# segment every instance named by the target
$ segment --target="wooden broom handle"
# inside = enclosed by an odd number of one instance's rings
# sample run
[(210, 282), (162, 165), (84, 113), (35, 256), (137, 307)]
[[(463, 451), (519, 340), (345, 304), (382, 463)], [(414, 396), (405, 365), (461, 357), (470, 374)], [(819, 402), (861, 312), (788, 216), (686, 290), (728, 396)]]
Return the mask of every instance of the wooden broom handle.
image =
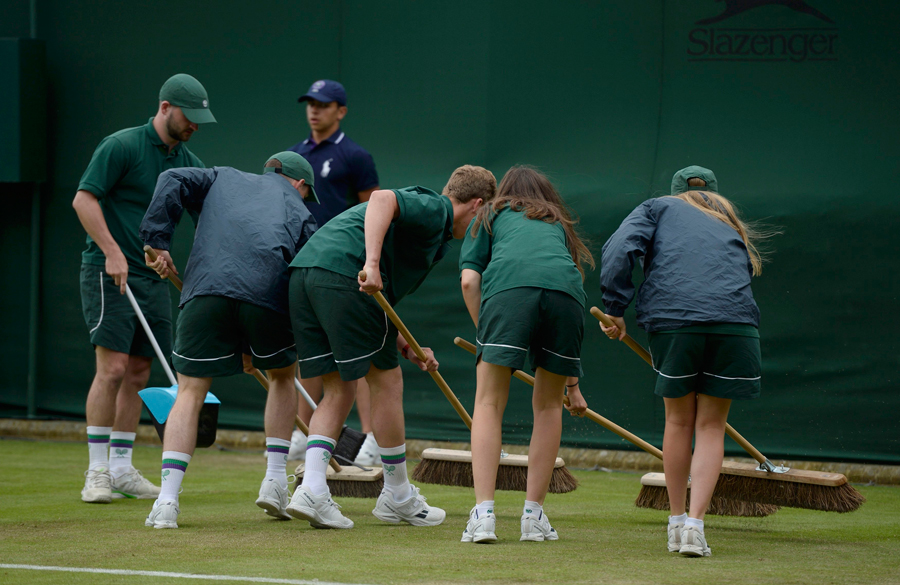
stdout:
[[(735, 430), (730, 424), (726, 423), (726, 433), (736, 442), (749, 454), (761, 464), (766, 462), (767, 458), (746, 439)], [(652, 359), (650, 354), (637, 342), (627, 333), (623, 341), (652, 367)], [(616, 325), (597, 307), (592, 307), (589, 312), (606, 327), (610, 327)]]
[[(167, 277), (178, 290), (181, 291), (183, 287), (183, 283), (181, 279), (175, 274), (170, 270), (168, 277)], [(147, 254), (151, 261), (156, 261), (158, 255), (152, 247), (146, 244), (143, 248), (144, 252)]]
[[(387, 301), (380, 291), (376, 291), (373, 296), (413, 350), (418, 358), (423, 363), (427, 361), (427, 357), (421, 347), (403, 323), (396, 312)], [(435, 371), (433, 372), (428, 372), (466, 425), (471, 430), (472, 424), (472, 420), (468, 413), (452, 391), (439, 372)], [(364, 282), (368, 278), (366, 273), (363, 269), (358, 276), (360, 280)]]
[[(269, 388), (268, 381), (264, 374), (256, 368), (253, 368), (251, 373), (268, 393)], [(309, 435), (309, 428), (295, 412), (295, 422), (300, 430), (308, 437)], [(335, 472), (341, 472), (342, 470), (341, 466), (332, 458), (330, 458), (329, 463)]]
[[(621, 427), (590, 409), (585, 410), (585, 416), (591, 420), (635, 445), (661, 460), (662, 458), (662, 451)], [(456, 337), (453, 342), (458, 346), (468, 351), (473, 354), (476, 354), (476, 347), (469, 342), (461, 338)], [(534, 387), (534, 377), (520, 370), (515, 370), (513, 376)], [(564, 401), (568, 406), (568, 398), (564, 396)]]

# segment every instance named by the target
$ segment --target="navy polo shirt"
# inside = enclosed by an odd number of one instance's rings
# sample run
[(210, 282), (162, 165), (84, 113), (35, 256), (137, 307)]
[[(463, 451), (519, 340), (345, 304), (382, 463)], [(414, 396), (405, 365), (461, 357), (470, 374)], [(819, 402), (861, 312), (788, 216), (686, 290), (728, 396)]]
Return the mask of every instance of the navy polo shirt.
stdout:
[(312, 140), (312, 136), (288, 149), (303, 156), (311, 164), (315, 177), (315, 189), (320, 203), (307, 203), (307, 207), (320, 226), (358, 202), (358, 193), (377, 187), (379, 183), (373, 158), (369, 153), (346, 136), (342, 131), (338, 130), (331, 136), (318, 144)]

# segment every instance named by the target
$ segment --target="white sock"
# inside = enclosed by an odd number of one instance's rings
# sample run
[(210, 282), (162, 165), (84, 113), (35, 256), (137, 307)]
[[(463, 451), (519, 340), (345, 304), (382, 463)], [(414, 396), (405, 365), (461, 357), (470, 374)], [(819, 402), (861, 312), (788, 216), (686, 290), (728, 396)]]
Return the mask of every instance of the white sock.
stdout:
[(685, 521), (685, 528), (692, 526), (698, 528), (702, 534), (704, 529), (704, 524), (703, 520), (688, 517)]
[(686, 512), (682, 514), (677, 516), (669, 516), (668, 521), (669, 525), (675, 525), (680, 523), (684, 524), (688, 517)]
[(87, 434), (89, 450), (89, 469), (95, 469), (100, 467), (109, 468), (108, 449), (112, 427), (87, 426)]
[(164, 451), (162, 455), (161, 486), (161, 491), (158, 497), (158, 501), (178, 501), (178, 497), (185, 472), (192, 456), (188, 454), (174, 451)]
[(380, 454), (383, 468), (385, 488), (390, 491), (395, 502), (403, 502), (409, 499), (412, 493), (412, 489), (408, 481), (405, 452), (405, 443), (399, 446), (390, 448), (378, 448)]
[(326, 472), (336, 444), (336, 440), (320, 435), (309, 435), (307, 443), (304, 476), (301, 485), (308, 488), (314, 495), (320, 496), (329, 492), (326, 479)]
[(134, 432), (122, 432), (114, 431), (110, 433), (109, 454), (109, 464), (110, 472), (113, 478), (117, 478), (131, 470), (132, 466), (133, 445), (136, 435)]
[(494, 514), (494, 500), (486, 500), (475, 505), (475, 515), (476, 519), (487, 514)]
[(530, 515), (535, 517), (540, 518), (542, 513), (542, 505), (537, 503), (537, 502), (525, 500), (523, 511), (523, 515)]
[(267, 453), (267, 464), (266, 479), (274, 479), (283, 488), (287, 489), (286, 465), (288, 454), (290, 449), (291, 441), (272, 437), (266, 437)]

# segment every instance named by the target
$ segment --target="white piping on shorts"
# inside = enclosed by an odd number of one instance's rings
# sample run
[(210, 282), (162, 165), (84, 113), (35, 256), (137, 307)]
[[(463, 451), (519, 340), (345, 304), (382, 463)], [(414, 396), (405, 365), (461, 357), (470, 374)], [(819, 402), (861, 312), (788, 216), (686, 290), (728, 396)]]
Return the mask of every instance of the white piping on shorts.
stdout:
[(207, 358), (203, 359), (197, 358), (190, 358), (179, 354), (173, 351), (172, 354), (186, 360), (200, 362), (204, 362), (215, 361), (228, 358), (234, 356), (235, 354), (234, 352), (228, 355), (215, 358)]
[(479, 341), (476, 336), (476, 343), (483, 346), (490, 346), (514, 349), (521, 351), (526, 351), (527, 353), (527, 348), (522, 348), (514, 346), (501, 344), (497, 344), (483, 343)]
[(347, 360), (336, 360), (335, 358), (335, 363), (339, 364), (342, 363), (347, 363), (367, 358), (377, 353), (382, 350), (385, 346), (388, 332), (388, 326), (387, 322), (388, 318), (386, 313), (384, 314), (385, 322), (385, 333), (383, 341), (381, 347), (374, 351), (370, 353), (363, 356), (358, 357)]
[(727, 377), (709, 373), (707, 372), (702, 372), (706, 375), (722, 379), (731, 380), (740, 380), (751, 381), (760, 380), (761, 376), (751, 378), (737, 377)]
[(667, 375), (658, 370), (654, 369), (660, 376), (662, 376), (671, 379), (679, 379), (693, 377), (698, 375), (700, 373), (689, 374), (691, 375), (677, 376), (673, 376)]
[(546, 348), (541, 348), (545, 351), (561, 358), (570, 360), (579, 361), (580, 361), (580, 358), (578, 358), (568, 357), (554, 352)]
[(299, 359), (298, 362), (308, 361), (321, 358), (326, 357), (333, 355), (333, 351), (328, 353), (315, 356), (309, 358)]
[(258, 357), (262, 359), (268, 358), (276, 355), (291, 348), (295, 347), (296, 343), (291, 345), (277, 351), (271, 354), (263, 356), (256, 354), (252, 347), (253, 346), (249, 346), (253, 356)]
[(91, 334), (100, 327), (104, 315), (105, 307), (105, 298), (102, 281), (103, 274), (102, 270), (99, 274), (100, 280), (101, 304), (101, 314), (97, 324), (94, 328), (89, 331), (89, 334)]

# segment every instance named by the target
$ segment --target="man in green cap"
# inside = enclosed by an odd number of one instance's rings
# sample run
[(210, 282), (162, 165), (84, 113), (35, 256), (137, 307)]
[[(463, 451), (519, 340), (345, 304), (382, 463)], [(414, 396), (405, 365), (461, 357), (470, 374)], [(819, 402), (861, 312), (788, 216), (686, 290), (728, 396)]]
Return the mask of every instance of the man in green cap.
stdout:
[(160, 258), (147, 264), (163, 278), (175, 269), (168, 251), (173, 231), (184, 210), (199, 214), (193, 247), (185, 271), (172, 363), (178, 374), (178, 395), (166, 423), (162, 459), (162, 489), (145, 523), (154, 528), (177, 528), (178, 498), (182, 479), (196, 444), (198, 416), (213, 378), (243, 373), (242, 352), (248, 348), (254, 368), (265, 370), (270, 383), (265, 416), (268, 467), (256, 503), (274, 518), (291, 519), (285, 509), (290, 499), (285, 468), (297, 405), (297, 394), (293, 384), (298, 358), (288, 316), (288, 264), (316, 230), (316, 222), (303, 201), (317, 201), (312, 168), (301, 155), (286, 150), (269, 158), (261, 175), (245, 173), (229, 167), (175, 169), (162, 173), (140, 228), (140, 239), (155, 249)]
[(160, 489), (144, 478), (132, 465), (132, 449), (141, 410), (141, 402), (137, 392), (146, 386), (154, 351), (124, 293), (127, 281), (166, 356), (171, 350), (171, 306), (168, 288), (145, 263), (138, 228), (151, 199), (158, 175), (168, 169), (183, 167), (203, 167), (203, 163), (184, 145), (201, 124), (216, 121), (210, 111), (207, 93), (199, 81), (189, 75), (177, 74), (165, 82), (160, 91), (158, 111), (146, 125), (119, 131), (101, 141), (80, 181), (73, 206), (87, 234), (87, 249), (82, 253), (81, 286), (83, 313), (96, 354), (96, 372), (87, 398), (86, 413), (90, 461), (82, 496), (84, 502), (107, 503), (114, 497), (153, 498)]

